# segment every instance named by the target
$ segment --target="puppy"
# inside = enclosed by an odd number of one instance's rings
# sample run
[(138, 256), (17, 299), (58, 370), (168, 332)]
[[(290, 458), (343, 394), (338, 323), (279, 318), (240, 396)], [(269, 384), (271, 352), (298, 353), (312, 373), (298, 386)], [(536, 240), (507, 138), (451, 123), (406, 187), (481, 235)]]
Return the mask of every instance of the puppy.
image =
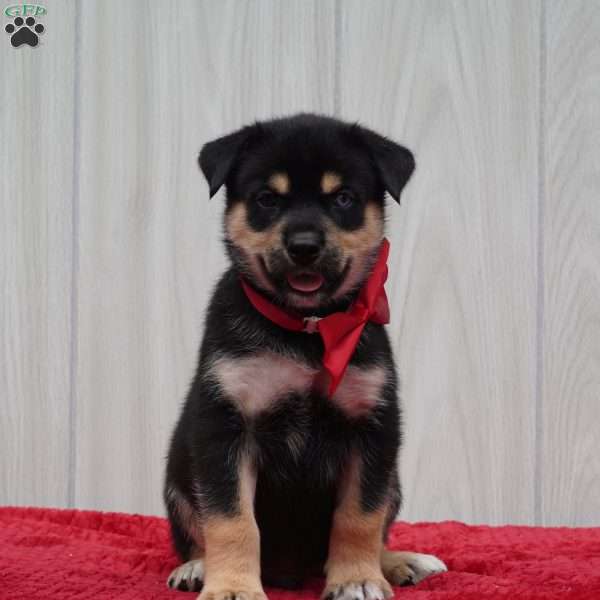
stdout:
[(384, 199), (386, 191), (397, 201), (415, 166), (409, 150), (365, 128), (323, 116), (301, 115), (257, 123), (204, 145), (198, 162), (209, 184), (211, 197), (225, 184), (224, 242), (231, 264), (218, 283), (209, 306), (197, 370), (170, 444), (164, 494), (174, 545), (183, 562), (168, 578), (169, 587), (193, 591), (202, 589), (200, 600), (264, 600), (263, 584), (296, 588), (308, 577), (326, 574), (323, 598), (341, 600), (382, 600), (393, 595), (390, 584), (405, 585), (447, 569), (435, 556), (385, 550), (383, 542), (402, 502), (396, 462), (401, 438), (396, 372), (385, 328), (387, 303), (382, 287), (385, 278)]

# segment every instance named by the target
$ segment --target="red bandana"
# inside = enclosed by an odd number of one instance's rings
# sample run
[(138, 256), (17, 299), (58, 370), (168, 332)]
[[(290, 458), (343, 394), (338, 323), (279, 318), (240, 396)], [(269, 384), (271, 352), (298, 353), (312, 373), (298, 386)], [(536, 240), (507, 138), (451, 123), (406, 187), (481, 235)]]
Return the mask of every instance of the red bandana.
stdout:
[(242, 279), (241, 283), (247, 297), (258, 312), (281, 327), (292, 331), (310, 333), (319, 332), (323, 340), (324, 346), (323, 367), (330, 377), (329, 395), (332, 396), (340, 382), (367, 322), (371, 321), (378, 324), (387, 324), (389, 320), (389, 306), (384, 287), (388, 272), (387, 261), (389, 250), (389, 241), (383, 238), (378, 257), (372, 272), (359, 293), (357, 298), (347, 311), (334, 313), (322, 318), (314, 317), (300, 317), (287, 312), (270, 302)]

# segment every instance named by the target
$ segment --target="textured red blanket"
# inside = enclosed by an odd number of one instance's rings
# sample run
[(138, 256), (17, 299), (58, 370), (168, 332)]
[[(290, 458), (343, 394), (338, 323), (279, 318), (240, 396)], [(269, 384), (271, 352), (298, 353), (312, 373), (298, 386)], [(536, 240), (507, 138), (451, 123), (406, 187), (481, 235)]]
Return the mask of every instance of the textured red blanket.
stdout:
[[(0, 508), (0, 598), (4, 600), (123, 599), (156, 599), (171, 600), (195, 598), (195, 594), (169, 591), (165, 585), (166, 576), (177, 563), (171, 550), (166, 522), (162, 518), (85, 511), (11, 508)], [(446, 562), (450, 572), (435, 576), (411, 588), (396, 588), (396, 598), (410, 600), (441, 600), (520, 599), (600, 600), (600, 528), (473, 527), (454, 522), (435, 524), (397, 524), (393, 531), (390, 547), (435, 554)], [(317, 599), (322, 582), (316, 581), (300, 592), (266, 590), (270, 600)]]

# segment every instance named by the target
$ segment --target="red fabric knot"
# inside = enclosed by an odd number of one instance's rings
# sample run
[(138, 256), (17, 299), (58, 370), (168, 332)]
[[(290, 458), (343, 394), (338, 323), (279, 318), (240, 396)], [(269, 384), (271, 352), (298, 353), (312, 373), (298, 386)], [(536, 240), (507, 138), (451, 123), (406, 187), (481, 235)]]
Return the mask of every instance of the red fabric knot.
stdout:
[(340, 383), (365, 326), (368, 321), (383, 325), (388, 323), (390, 318), (389, 305), (384, 286), (388, 275), (387, 260), (389, 253), (389, 241), (384, 238), (381, 244), (377, 258), (372, 270), (356, 299), (347, 311), (334, 313), (322, 318), (314, 317), (301, 318), (273, 304), (241, 278), (241, 283), (245, 293), (252, 305), (264, 316), (281, 327), (292, 331), (310, 333), (319, 332), (324, 342), (323, 368), (330, 377), (329, 395), (332, 396)]

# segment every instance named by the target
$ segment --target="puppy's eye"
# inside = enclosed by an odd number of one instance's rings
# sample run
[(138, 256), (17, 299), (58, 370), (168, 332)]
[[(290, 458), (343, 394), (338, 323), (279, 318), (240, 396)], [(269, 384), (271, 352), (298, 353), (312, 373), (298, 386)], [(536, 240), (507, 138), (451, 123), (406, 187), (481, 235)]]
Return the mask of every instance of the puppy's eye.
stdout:
[(345, 209), (350, 208), (354, 203), (354, 199), (352, 195), (347, 191), (341, 191), (337, 193), (333, 200), (333, 205), (338, 208)]
[(256, 196), (255, 200), (259, 207), (267, 209), (277, 208), (278, 204), (278, 197), (274, 193), (265, 190), (261, 192)]

